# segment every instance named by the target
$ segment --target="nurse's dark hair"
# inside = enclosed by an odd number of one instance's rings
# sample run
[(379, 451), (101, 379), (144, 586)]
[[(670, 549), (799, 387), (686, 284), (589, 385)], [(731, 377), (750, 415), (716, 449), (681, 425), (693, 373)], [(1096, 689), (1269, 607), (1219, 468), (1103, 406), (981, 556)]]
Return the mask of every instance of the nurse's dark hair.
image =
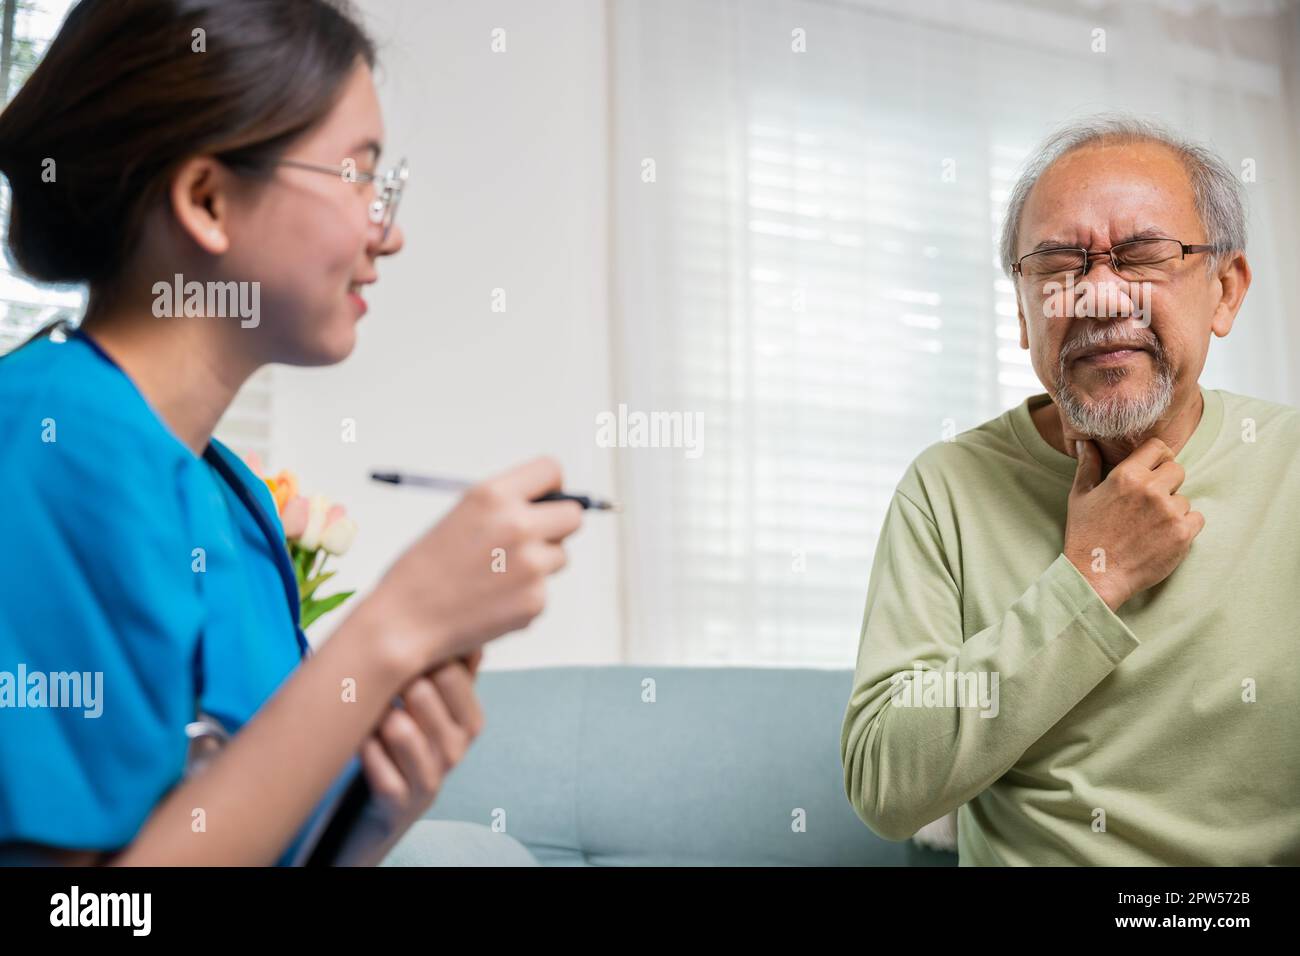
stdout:
[(93, 291), (109, 289), (127, 261), (149, 212), (166, 197), (171, 175), (188, 158), (210, 154), (236, 171), (257, 174), (267, 172), (289, 144), (327, 117), (359, 59), (374, 67), (376, 51), (345, 0), (79, 0), (33, 73), (0, 116), (0, 168), (11, 188), (7, 247), (14, 265), (33, 279), (53, 283), (87, 283)]

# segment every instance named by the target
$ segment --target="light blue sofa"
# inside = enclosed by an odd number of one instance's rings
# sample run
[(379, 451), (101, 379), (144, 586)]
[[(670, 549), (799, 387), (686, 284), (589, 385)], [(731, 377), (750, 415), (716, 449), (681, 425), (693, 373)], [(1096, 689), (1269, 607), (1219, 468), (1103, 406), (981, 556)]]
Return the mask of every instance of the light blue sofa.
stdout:
[(953, 865), (957, 856), (879, 838), (857, 818), (845, 796), (838, 743), (853, 674), (845, 670), (609, 666), (483, 672), (478, 687), (487, 727), (446, 783), (435, 805), (386, 860), (384, 865), (615, 865), (620, 866), (745, 865), (875, 866), (880, 865)]

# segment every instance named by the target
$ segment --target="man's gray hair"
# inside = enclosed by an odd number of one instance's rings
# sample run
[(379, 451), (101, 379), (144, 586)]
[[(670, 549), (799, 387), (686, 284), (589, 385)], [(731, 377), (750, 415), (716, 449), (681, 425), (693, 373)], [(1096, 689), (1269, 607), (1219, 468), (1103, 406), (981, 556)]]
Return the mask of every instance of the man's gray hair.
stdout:
[(1157, 122), (1121, 113), (1108, 113), (1085, 118), (1062, 127), (1048, 137), (1032, 157), (1012, 189), (1000, 239), (1001, 264), (1008, 276), (1017, 257), (1020, 221), (1031, 190), (1045, 171), (1066, 154), (1091, 144), (1149, 142), (1161, 143), (1175, 152), (1183, 162), (1189, 174), (1194, 194), (1194, 206), (1205, 230), (1207, 243), (1215, 247), (1215, 252), (1207, 256), (1209, 269), (1215, 268), (1225, 254), (1244, 250), (1247, 238), (1246, 219), (1243, 192), (1238, 178), (1221, 158), (1208, 148), (1184, 139)]

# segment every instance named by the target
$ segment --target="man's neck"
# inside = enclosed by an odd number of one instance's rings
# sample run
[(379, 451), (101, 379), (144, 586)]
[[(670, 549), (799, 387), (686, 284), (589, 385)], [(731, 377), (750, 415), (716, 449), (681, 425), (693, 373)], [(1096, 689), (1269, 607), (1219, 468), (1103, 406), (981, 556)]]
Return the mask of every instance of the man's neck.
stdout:
[(159, 318), (146, 314), (118, 310), (111, 313), (89, 313), (80, 327), (118, 364), (176, 437), (200, 458), (216, 426), (240, 388), (259, 366), (257, 362), (233, 349), (229, 335), (212, 318)]
[[(1134, 449), (1152, 437), (1159, 438), (1177, 455), (1188, 442), (1199, 424), (1203, 413), (1204, 401), (1198, 386), (1181, 402), (1176, 400), (1165, 417), (1159, 420), (1153, 428), (1133, 439), (1124, 441), (1092, 439), (1100, 450), (1104, 472), (1108, 472), (1131, 454)], [(1060, 452), (1074, 457), (1073, 449), (1067, 447), (1077, 434), (1063, 418), (1057, 405), (1050, 401), (1032, 411), (1031, 416), (1038, 431), (1047, 442)]]

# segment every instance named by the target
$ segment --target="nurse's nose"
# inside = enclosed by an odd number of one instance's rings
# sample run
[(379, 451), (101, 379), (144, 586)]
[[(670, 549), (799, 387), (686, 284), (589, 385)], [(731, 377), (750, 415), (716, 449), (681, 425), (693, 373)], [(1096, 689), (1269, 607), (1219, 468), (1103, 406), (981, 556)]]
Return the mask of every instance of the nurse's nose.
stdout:
[(376, 229), (373, 234), (373, 240), (369, 251), (373, 257), (391, 256), (401, 251), (404, 246), (404, 234), (401, 226), (394, 223), (385, 238), (382, 229)]

